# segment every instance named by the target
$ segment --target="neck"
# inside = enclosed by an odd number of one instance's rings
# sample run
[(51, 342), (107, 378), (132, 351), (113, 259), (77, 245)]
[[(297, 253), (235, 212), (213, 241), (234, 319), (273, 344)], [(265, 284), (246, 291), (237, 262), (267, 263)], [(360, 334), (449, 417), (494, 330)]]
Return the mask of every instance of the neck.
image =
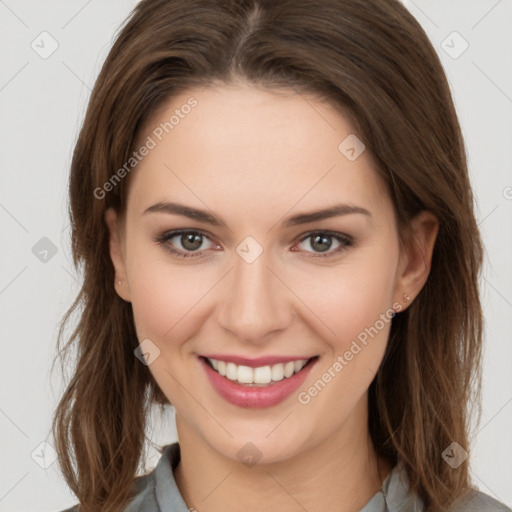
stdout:
[[(204, 512), (233, 512), (239, 510), (250, 510), (256, 512), (275, 510), (290, 512), (309, 510), (336, 510), (340, 512), (354, 512), (359, 510), (381, 489), (382, 483), (392, 468), (384, 459), (378, 459), (369, 437), (366, 420), (361, 428), (361, 413), (359, 418), (351, 417), (344, 423), (343, 427), (310, 448), (301, 451), (291, 458), (268, 464), (257, 464), (251, 467), (226, 457), (216, 451), (176, 416), (181, 452), (181, 461), (175, 471), (176, 483), (189, 509)], [(366, 400), (357, 407), (366, 406)], [(365, 408), (363, 417), (367, 417)], [(357, 411), (351, 416), (357, 416)]]

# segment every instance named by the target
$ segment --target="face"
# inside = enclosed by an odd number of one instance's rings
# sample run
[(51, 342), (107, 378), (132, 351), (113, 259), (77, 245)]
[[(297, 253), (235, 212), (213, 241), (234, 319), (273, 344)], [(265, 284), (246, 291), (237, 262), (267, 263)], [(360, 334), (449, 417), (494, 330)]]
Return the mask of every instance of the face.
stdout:
[[(152, 147), (130, 176), (126, 218), (120, 219), (112, 209), (105, 216), (111, 232), (111, 255), (116, 271), (117, 293), (132, 304), (138, 338), (149, 355), (149, 371), (177, 411), (178, 435), (189, 433), (214, 450), (236, 461), (248, 441), (256, 445), (262, 462), (282, 461), (344, 434), (366, 428), (367, 390), (383, 357), (391, 325), (392, 311), (404, 308), (403, 292), (412, 295), (426, 280), (435, 230), (422, 218), (417, 223), (417, 237), (421, 237), (423, 254), (401, 252), (393, 206), (366, 150), (357, 156), (360, 146), (354, 146), (354, 129), (339, 112), (312, 96), (265, 90), (241, 83), (193, 90), (174, 98), (147, 123), (138, 140)], [(261, 383), (251, 386), (236, 381), (254, 378)], [(337, 208), (331, 215), (310, 215), (314, 212)], [(172, 129), (161, 129), (174, 114)], [(309, 362), (302, 368), (289, 361)]]

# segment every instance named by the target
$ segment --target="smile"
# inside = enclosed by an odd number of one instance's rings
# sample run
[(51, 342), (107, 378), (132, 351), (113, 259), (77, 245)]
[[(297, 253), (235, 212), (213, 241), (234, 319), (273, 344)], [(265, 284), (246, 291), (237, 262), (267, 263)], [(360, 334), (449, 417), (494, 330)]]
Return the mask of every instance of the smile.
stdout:
[[(229, 357), (247, 364), (237, 364), (232, 361), (227, 361), (211, 357), (199, 356), (198, 359), (206, 375), (209, 382), (218, 395), (231, 404), (239, 407), (250, 408), (264, 408), (276, 405), (290, 396), (300, 387), (320, 356), (315, 356), (308, 359), (270, 358), (260, 362), (255, 360), (251, 361), (241, 358)], [(274, 359), (288, 359), (279, 363)], [(264, 362), (269, 363), (262, 366), (255, 366)], [(247, 363), (253, 365), (248, 367)]]
[(262, 386), (288, 378), (297, 373), (307, 364), (308, 359), (304, 359), (282, 363), (275, 364), (271, 366), (267, 365), (253, 368), (245, 365), (238, 365), (232, 362), (228, 362), (221, 360), (206, 358), (209, 363), (216, 372), (232, 381), (236, 381), (240, 384)]

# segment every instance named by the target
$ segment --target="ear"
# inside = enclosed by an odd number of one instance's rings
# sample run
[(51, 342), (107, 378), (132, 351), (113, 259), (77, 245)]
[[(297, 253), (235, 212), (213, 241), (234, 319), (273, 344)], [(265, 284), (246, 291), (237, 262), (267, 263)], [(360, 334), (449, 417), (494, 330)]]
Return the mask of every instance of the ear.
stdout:
[(130, 295), (125, 263), (125, 243), (124, 230), (122, 224), (122, 220), (113, 208), (109, 208), (105, 213), (105, 219), (109, 232), (109, 249), (110, 255), (115, 271), (115, 279), (114, 286), (117, 293), (123, 300), (130, 302)]
[(417, 215), (411, 222), (411, 236), (407, 237), (407, 241), (402, 249), (396, 283), (394, 301), (402, 305), (401, 311), (405, 310), (419, 293), (426, 282), (430, 272), (433, 252), (436, 239), (438, 233), (439, 223), (437, 219), (431, 212), (424, 210)]

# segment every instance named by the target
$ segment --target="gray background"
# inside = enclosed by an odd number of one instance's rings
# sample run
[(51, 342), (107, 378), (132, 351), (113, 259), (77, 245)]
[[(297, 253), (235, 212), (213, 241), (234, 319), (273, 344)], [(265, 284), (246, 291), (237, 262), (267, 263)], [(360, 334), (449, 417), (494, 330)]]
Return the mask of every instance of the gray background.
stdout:
[[(119, 26), (136, 1), (63, 0), (59, 1), (0, 0), (0, 113), (0, 155), (1, 168), (0, 205), (1, 239), (0, 266), (1, 392), (0, 421), (0, 511), (57, 511), (76, 503), (53, 462), (50, 431), (51, 414), (63, 389), (58, 372), (51, 376), (49, 370), (54, 353), (58, 322), (78, 291), (78, 282), (70, 258), (66, 187), (71, 154), (92, 85)], [(512, 273), (510, 265), (512, 250), (512, 31), (512, 0), (405, 0), (407, 7), (425, 28), (442, 59), (451, 85), (467, 144), (470, 169), (476, 195), (479, 224), (486, 244), (486, 262), (481, 287), (486, 320), (483, 419), (473, 438), (471, 471), (478, 488), (512, 506), (511, 476), (512, 432)], [(166, 421), (153, 424), (151, 437), (155, 443), (175, 440), (172, 411)], [(156, 462), (157, 452), (151, 447), (148, 469)], [(54, 44), (59, 48), (46, 57)]]

